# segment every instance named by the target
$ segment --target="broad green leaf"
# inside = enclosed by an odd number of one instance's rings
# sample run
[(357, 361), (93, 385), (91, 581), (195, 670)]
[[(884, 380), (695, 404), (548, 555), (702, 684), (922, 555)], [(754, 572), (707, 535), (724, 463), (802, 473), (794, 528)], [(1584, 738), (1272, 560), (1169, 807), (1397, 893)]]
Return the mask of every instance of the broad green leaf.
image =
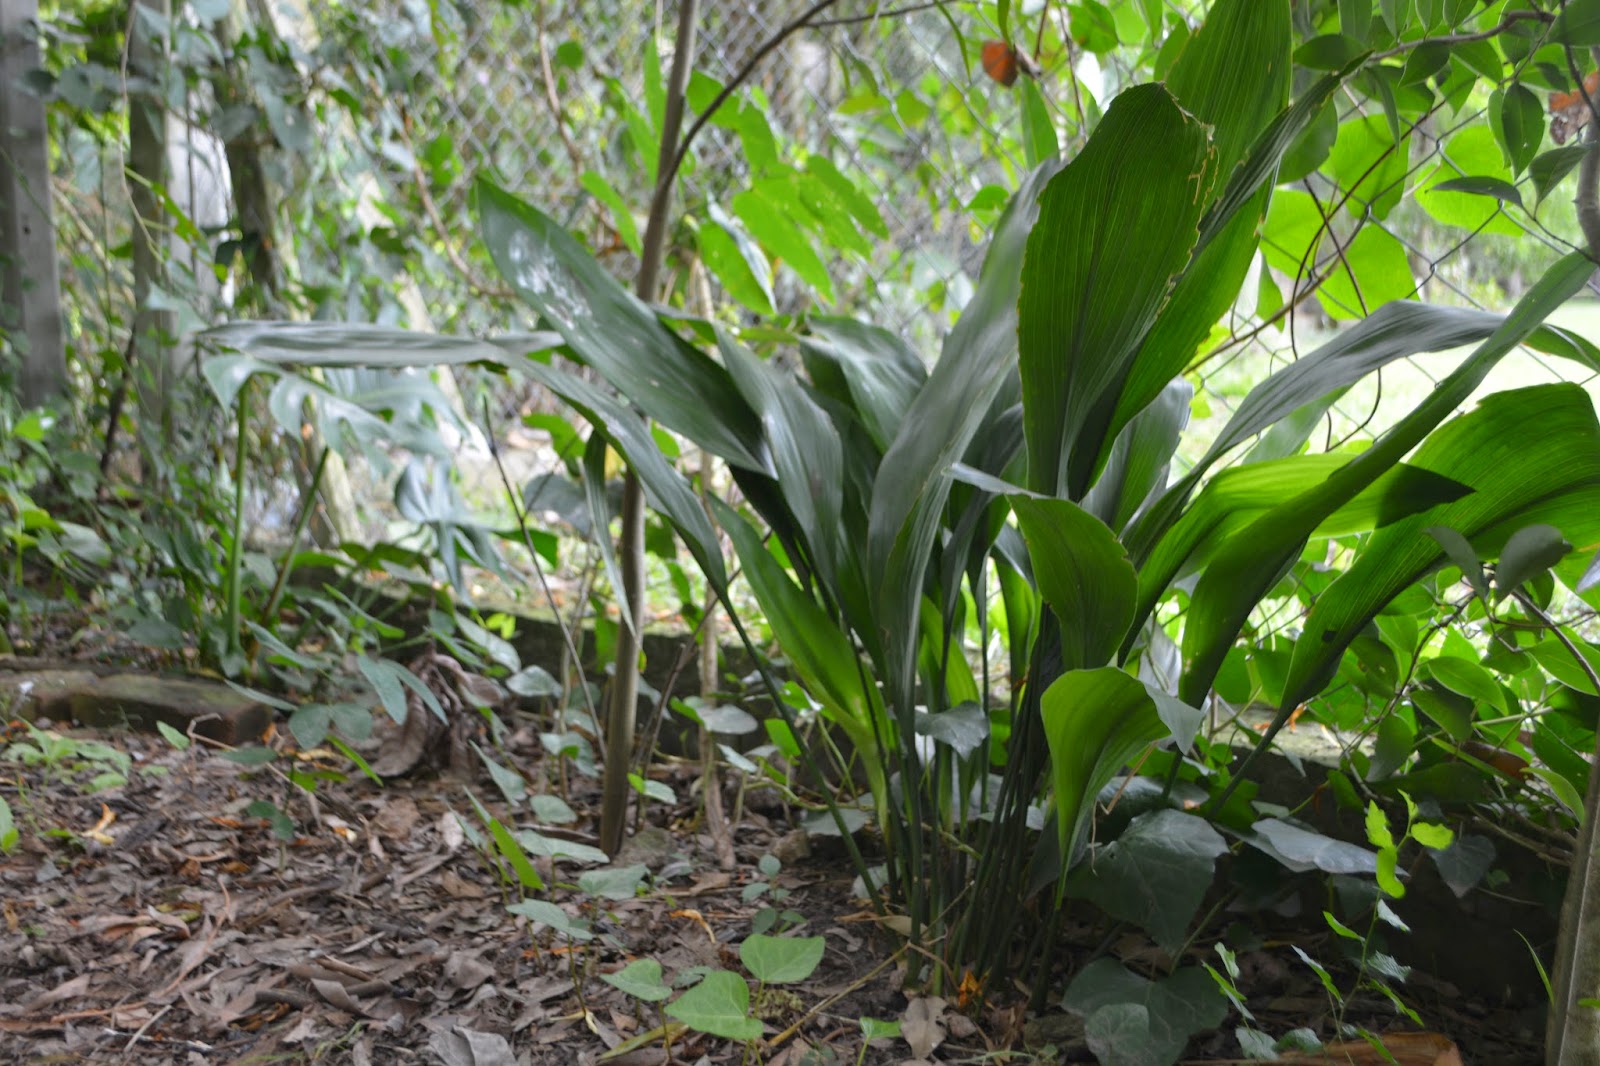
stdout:
[(1506, 541), (1495, 570), (1495, 585), (1498, 599), (1502, 599), (1529, 580), (1550, 570), (1573, 550), (1573, 545), (1563, 535), (1562, 531), (1548, 524), (1537, 523), (1518, 530)]
[[(1293, 362), (1252, 389), (1195, 469), (1203, 472), (1232, 449), (1307, 404), (1356, 382), (1370, 373), (1406, 356), (1461, 347), (1490, 337), (1505, 321), (1503, 316), (1467, 309), (1401, 301), (1384, 305), (1327, 344)], [(1543, 326), (1531, 333), (1523, 342), (1537, 350), (1575, 360), (1592, 369), (1600, 369), (1600, 353), (1583, 337), (1556, 327)], [(1192, 472), (1185, 482), (1197, 480)]]
[(895, 437), (906, 413), (929, 376), (920, 358), (895, 333), (849, 318), (812, 317), (807, 320), (808, 334), (800, 340), (808, 374), (817, 387), (843, 401), (847, 399), (880, 450), (888, 450)]
[[(520, 359), (494, 343), (469, 337), (448, 336), (364, 323), (277, 321), (230, 322), (199, 333), (202, 342), (243, 352), (273, 366), (293, 366), (398, 368), (474, 364), (512, 365)], [(529, 337), (530, 348), (551, 346), (554, 335)]]
[(1491, 130), (1484, 125), (1466, 127), (1453, 135), (1441, 149), (1442, 161), (1418, 184), (1416, 199), (1426, 212), (1439, 222), (1475, 233), (1496, 233), (1520, 238), (1524, 232), (1522, 225), (1507, 215), (1496, 201), (1467, 193), (1439, 188), (1447, 182), (1470, 176), (1510, 180), (1510, 172), (1504, 166), (1500, 149)]
[(1299, 873), (1315, 870), (1338, 875), (1372, 875), (1376, 869), (1374, 852), (1354, 844), (1332, 838), (1277, 818), (1265, 818), (1256, 822), (1245, 840), (1293, 872)]
[(1576, 385), (1553, 384), (1491, 394), (1473, 411), (1442, 427), (1418, 449), (1411, 462), (1473, 485), (1474, 493), (1428, 514), (1402, 520), (1373, 535), (1353, 565), (1316, 600), (1297, 645), (1284, 695), (1285, 703), (1304, 701), (1320, 687), (1344, 648), (1374, 614), (1409, 585), (1447, 561), (1446, 553), (1424, 528), (1438, 523), (1459, 531), (1484, 558), (1499, 555), (1516, 529), (1535, 523), (1550, 523), (1576, 544), (1600, 544), (1600, 428), (1587, 394)]
[(698, 1031), (736, 1041), (747, 1042), (759, 1039), (763, 1030), (762, 1022), (751, 1017), (749, 988), (741, 977), (726, 970), (713, 970), (699, 983), (665, 1008), (667, 1014)]
[(575, 941), (585, 941), (593, 939), (594, 935), (588, 923), (574, 918), (558, 905), (547, 900), (532, 899), (510, 904), (506, 908), (508, 912), (542, 924), (554, 931)]
[(614, 973), (600, 973), (601, 979), (634, 998), (649, 1002), (658, 1002), (670, 997), (672, 991), (664, 983), (661, 963), (653, 959), (636, 959)]
[(1129, 674), (1110, 666), (1094, 669), (1066, 671), (1041, 696), (1041, 714), (1051, 762), (1051, 779), (1055, 796), (1059, 854), (1071, 857), (1092, 815), (1094, 802), (1101, 789), (1136, 755), (1150, 745), (1172, 734), (1147, 687)]
[(844, 470), (842, 449), (836, 429), (827, 416), (802, 389), (794, 376), (758, 359), (719, 327), (716, 334), (720, 356), (749, 408), (760, 417), (768, 465), (764, 472), (776, 480), (778, 489), (804, 538), (812, 564), (831, 587), (838, 587), (840, 556), (849, 547), (841, 543)]
[(1051, 114), (1033, 78), (1024, 78), (1016, 88), (1021, 106), (1024, 159), (1029, 167), (1034, 167), (1045, 161), (1055, 159), (1060, 153), (1060, 148)]
[(777, 179), (757, 180), (749, 189), (734, 196), (731, 204), (734, 214), (767, 250), (790, 267), (827, 302), (832, 303), (834, 296), (830, 271), (814, 246), (812, 238), (801, 224), (810, 222), (809, 216), (795, 191), (784, 181)]
[(581, 891), (591, 896), (611, 900), (626, 900), (635, 898), (637, 890), (649, 875), (649, 868), (642, 863), (619, 867), (611, 867), (587, 871), (579, 876), (578, 886)]
[(1092, 861), (1081, 864), (1068, 879), (1068, 895), (1089, 899), (1113, 917), (1140, 925), (1167, 953), (1176, 955), (1199, 906), (1211, 887), (1217, 858), (1228, 850), (1227, 844), (1205, 819), (1176, 810), (1164, 809), (1137, 816), (1114, 842), (1096, 851)]
[(745, 576), (767, 616), (771, 629), (800, 678), (844, 729), (867, 764), (874, 783), (874, 796), (881, 796), (882, 771), (873, 754), (878, 749), (872, 725), (885, 717), (875, 686), (864, 689), (856, 652), (849, 640), (823, 609), (792, 581), (762, 543), (760, 536), (741, 515), (714, 498), (713, 503), (721, 527), (728, 533), (743, 566)]
[[(1541, 277), (1489, 338), (1413, 410), (1357, 458), (1341, 468), (1320, 485), (1276, 507), (1254, 523), (1216, 558), (1197, 584), (1186, 620), (1183, 646), (1187, 665), (1179, 696), (1196, 705), (1204, 697), (1223, 658), (1255, 605), (1299, 552), (1316, 527), (1395, 464), (1473, 393), (1493, 365), (1584, 285), (1594, 265), (1584, 255), (1574, 252), (1561, 260)], [(1269, 738), (1287, 717), (1282, 712), (1269, 731)]]
[(1437, 192), (1461, 192), (1483, 196), (1489, 196), (1520, 208), (1523, 206), (1520, 192), (1517, 187), (1500, 178), (1477, 176), (1471, 176), (1442, 182), (1432, 188)]
[(1492, 128), (1513, 176), (1520, 175), (1534, 159), (1542, 142), (1545, 129), (1544, 110), (1534, 92), (1520, 83), (1515, 83), (1491, 95), (1490, 116)]
[(1138, 356), (1119, 394), (1109, 423), (1102, 429), (1090, 429), (1104, 434), (1100, 448), (1103, 457), (1096, 470), (1097, 477), (1126, 425), (1145, 411), (1193, 360), (1198, 349), (1222, 315), (1227, 312), (1250, 271), (1259, 243), (1259, 230), (1272, 190), (1264, 188), (1233, 217), (1210, 242), (1197, 252), (1179, 278), (1168, 301), (1140, 345)]
[(1357, 115), (1341, 123), (1338, 136), (1329, 156), (1328, 169), (1342, 190), (1352, 193), (1347, 208), (1350, 214), (1359, 218), (1370, 209), (1372, 216), (1382, 222), (1399, 203), (1405, 190), (1409, 170), (1407, 141), (1397, 141), (1383, 115)]
[(1119, 646), (1133, 618), (1137, 577), (1123, 547), (1107, 526), (1072, 502), (1019, 496), (1011, 501), (1028, 548), (1038, 589), (1060, 621), (1063, 667), (1068, 670), (1106, 666)]
[(887, 225), (873, 200), (865, 194), (825, 156), (813, 153), (806, 161), (806, 172), (824, 182), (846, 207), (863, 229), (879, 237), (886, 237), (890, 234)]
[(1123, 530), (1142, 506), (1166, 489), (1169, 466), (1190, 415), (1193, 387), (1180, 377), (1170, 382), (1154, 403), (1149, 404), (1120, 431), (1109, 453), (1106, 464), (1083, 501), (1083, 508), (1115, 531)]
[(1600, 0), (1568, 0), (1561, 7), (1551, 34), (1551, 41), (1571, 47), (1585, 47), (1600, 44)]
[(1528, 170), (1536, 191), (1535, 204), (1540, 204), (1562, 179), (1577, 167), (1589, 150), (1588, 144), (1573, 144), (1558, 147), (1536, 156), (1530, 164)]
[(990, 734), (990, 719), (977, 702), (966, 702), (944, 711), (918, 714), (915, 721), (916, 731), (950, 747), (961, 758), (967, 758)]
[(946, 472), (967, 451), (997, 395), (1015, 376), (1017, 345), (1017, 306), (1024, 249), (1038, 209), (1038, 193), (1059, 165), (1049, 162), (1028, 176), (997, 224), (975, 294), (945, 341), (942, 355), (914, 400), (881, 464), (895, 476), (878, 478), (874, 486), (868, 536), (867, 572), (875, 577), (880, 624), (890, 632), (906, 634), (902, 641), (888, 646), (890, 676), (883, 679), (892, 694), (909, 696), (914, 682), (917, 617), (925, 577), (950, 490)]
[(566, 341), (575, 354), (652, 417), (732, 463), (759, 469), (755, 456), (759, 430), (755, 415), (740, 401), (727, 371), (666, 328), (648, 306), (622, 288), (558, 223), (486, 180), (480, 180), (473, 191), (481, 235), (501, 275)]
[(1296, 49), (1293, 57), (1296, 65), (1316, 70), (1340, 70), (1353, 60), (1363, 55), (1367, 49), (1365, 42), (1357, 38), (1340, 34), (1325, 34), (1310, 39)]
[(1424, 679), (1431, 678), (1447, 689), (1478, 702), (1501, 710), (1505, 710), (1505, 699), (1502, 687), (1487, 670), (1477, 662), (1454, 656), (1442, 655), (1426, 661), (1418, 671), (1420, 677)]
[[(1139, 568), (1138, 608), (1133, 620), (1142, 622), (1171, 582), (1186, 572), (1202, 569), (1213, 555), (1235, 539), (1256, 520), (1283, 501), (1318, 485), (1352, 460), (1347, 455), (1313, 454), (1238, 466), (1220, 472), (1203, 489)], [(1402, 463), (1384, 474), (1316, 526), (1311, 536), (1336, 537), (1368, 531), (1467, 494), (1472, 487), (1425, 469)]]
[(1371, 28), (1373, 9), (1372, 0), (1339, 0), (1338, 7), (1341, 33), (1362, 42), (1367, 40)]
[(697, 238), (701, 257), (707, 268), (715, 275), (729, 295), (749, 309), (761, 315), (772, 315), (774, 307), (771, 267), (764, 254), (737, 220), (731, 218), (714, 202), (707, 204), (707, 221), (699, 227)]
[(1366, 60), (1364, 55), (1340, 71), (1325, 75), (1310, 86), (1287, 108), (1280, 112), (1254, 141), (1239, 166), (1227, 179), (1227, 185), (1203, 220), (1196, 254), (1212, 241), (1235, 216), (1242, 206), (1253, 198), (1261, 188), (1273, 181), (1285, 151), (1318, 119), (1349, 76), (1359, 69)]
[(739, 952), (741, 961), (749, 972), (760, 981), (767, 984), (780, 984), (801, 982), (810, 977), (823, 957), (826, 940), (821, 936), (801, 938), (751, 934), (740, 945)]
[(1075, 450), (1091, 411), (1114, 396), (1137, 354), (1138, 344), (1165, 299), (1171, 280), (1185, 264), (1196, 242), (1202, 206), (1194, 194), (1210, 185), (1212, 160), (1203, 126), (1182, 110), (1162, 85), (1150, 84), (1129, 89), (1117, 97), (1082, 151), (1051, 180), (1040, 197), (1040, 215), (1027, 241), (1017, 331), (1031, 487), (1048, 494), (1081, 498), (1102, 448), (1098, 438)]
[(1082, 969), (1074, 978), (1061, 1001), (1065, 1009), (1085, 1019), (1085, 1040), (1102, 1066), (1147, 1066), (1178, 1061), (1193, 1034), (1214, 1030), (1227, 1015), (1228, 1002), (1209, 973), (1199, 967), (1182, 967), (1161, 981), (1151, 981), (1128, 970), (1114, 959), (1102, 957)]
[(1344, 247), (1337, 260), (1330, 264), (1332, 271), (1318, 292), (1318, 298), (1331, 318), (1338, 320), (1364, 318), (1377, 307), (1414, 296), (1418, 287), (1412, 274), (1406, 249), (1397, 238), (1381, 227), (1369, 225), (1364, 227)]
[(593, 426), (602, 428), (639, 478), (651, 506), (671, 520), (715, 592), (724, 595), (728, 581), (719, 540), (701, 503), (679, 472), (666, 460), (644, 421), (600, 386), (561, 369), (528, 360), (519, 370), (573, 406)]

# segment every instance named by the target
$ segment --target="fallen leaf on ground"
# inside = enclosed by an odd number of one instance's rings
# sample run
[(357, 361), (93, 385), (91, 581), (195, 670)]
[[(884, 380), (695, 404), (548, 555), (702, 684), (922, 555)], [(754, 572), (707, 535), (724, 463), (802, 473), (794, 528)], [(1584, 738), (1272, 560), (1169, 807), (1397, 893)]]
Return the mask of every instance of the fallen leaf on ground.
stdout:
[(918, 1059), (927, 1059), (934, 1049), (943, 1041), (945, 1034), (943, 1016), (947, 1003), (942, 997), (924, 997), (911, 1000), (902, 1018), (902, 1036), (910, 1046), (914, 1057)]

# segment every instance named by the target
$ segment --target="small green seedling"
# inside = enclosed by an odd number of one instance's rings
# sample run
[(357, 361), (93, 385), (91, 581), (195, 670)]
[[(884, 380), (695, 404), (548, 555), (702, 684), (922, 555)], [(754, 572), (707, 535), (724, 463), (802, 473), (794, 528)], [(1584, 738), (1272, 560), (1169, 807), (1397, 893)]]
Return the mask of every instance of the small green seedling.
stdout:
[(864, 1017), (858, 1020), (862, 1034), (862, 1042), (858, 1055), (856, 1066), (863, 1066), (868, 1046), (871, 1041), (882, 1039), (898, 1039), (901, 1035), (901, 1024), (897, 1021)]
[(743, 902), (749, 903), (765, 895), (775, 905), (763, 907), (752, 919), (752, 931), (757, 934), (765, 934), (775, 930), (780, 933), (795, 928), (804, 922), (804, 916), (793, 910), (777, 906), (789, 897), (789, 890), (777, 886), (772, 881), (782, 869), (781, 862), (775, 856), (768, 854), (759, 858), (758, 867), (765, 879), (753, 881), (743, 889), (741, 896)]

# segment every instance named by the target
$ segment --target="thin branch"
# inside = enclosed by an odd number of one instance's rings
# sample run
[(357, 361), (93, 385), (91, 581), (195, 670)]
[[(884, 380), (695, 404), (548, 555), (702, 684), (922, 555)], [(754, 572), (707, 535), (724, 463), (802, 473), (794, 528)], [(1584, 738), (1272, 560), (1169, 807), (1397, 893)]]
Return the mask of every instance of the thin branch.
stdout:
[(812, 20), (835, 4), (838, 0), (819, 0), (810, 9), (787, 24), (761, 45), (690, 126), (679, 143), (670, 165), (658, 174), (657, 189), (669, 188), (681, 166), (696, 136), (721, 107), (749, 78), (760, 63), (789, 37), (812, 25)]
[(872, 12), (860, 15), (838, 17), (813, 21), (808, 24), (810, 28), (821, 29), (874, 22), (889, 18), (942, 8), (948, 5), (953, 0), (926, 0), (926, 2), (914, 3), (903, 7)]
[(1500, 23), (1488, 30), (1475, 33), (1451, 35), (1420, 39), (1400, 44), (1386, 51), (1373, 54), (1371, 60), (1376, 61), (1393, 57), (1426, 45), (1455, 45), (1491, 39), (1505, 32), (1517, 22), (1526, 21), (1553, 22), (1556, 16), (1550, 12), (1528, 10), (1508, 12)]
[(402, 102), (400, 106), (401, 125), (399, 131), (413, 162), (412, 175), (422, 205), (439, 239), (447, 260), (473, 290), (482, 295), (503, 300), (513, 299), (516, 295), (511, 290), (489, 285), (479, 280), (461, 255), (450, 235), (450, 231), (436, 205), (411, 136), (411, 119), (409, 111)]

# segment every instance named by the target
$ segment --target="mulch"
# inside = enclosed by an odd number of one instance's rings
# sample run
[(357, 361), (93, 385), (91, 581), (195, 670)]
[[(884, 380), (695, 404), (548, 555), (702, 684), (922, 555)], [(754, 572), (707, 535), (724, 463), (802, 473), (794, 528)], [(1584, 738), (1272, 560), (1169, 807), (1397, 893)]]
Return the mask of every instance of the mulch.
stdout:
[[(21, 841), (0, 859), (0, 1063), (319, 1063), (526, 1066), (608, 1063), (630, 1066), (747, 1062), (739, 1044), (687, 1031), (662, 1040), (658, 1007), (631, 999), (601, 978), (637, 958), (657, 959), (669, 980), (713, 967), (741, 971), (737, 949), (772, 893), (747, 899), (763, 855), (780, 854), (784, 867), (770, 882), (805, 922), (796, 932), (826, 939), (824, 959), (813, 976), (761, 1001), (764, 1041), (759, 1060), (775, 1066), (905, 1062), (914, 1057), (905, 1040), (879, 1039), (863, 1048), (859, 1019), (918, 1020), (943, 1044), (924, 1057), (941, 1062), (986, 1061), (1025, 1044), (1020, 998), (968, 1017), (942, 1002), (903, 991), (904, 956), (851, 891), (852, 873), (836, 858), (812, 852), (784, 809), (751, 793), (730, 829), (735, 864), (726, 870), (689, 802), (694, 766), (668, 763), (660, 772), (681, 803), (652, 803), (617, 865), (645, 863), (652, 874), (644, 892), (623, 900), (595, 899), (575, 888), (589, 866), (559, 857), (534, 860), (548, 890), (528, 894), (473, 838), (483, 828), (472, 799), (511, 829), (533, 827), (529, 804), (507, 804), (487, 775), (424, 774), (378, 785), (325, 752), (283, 753), (267, 767), (245, 767), (201, 746), (182, 751), (150, 735), (64, 733), (105, 742), (131, 759), (125, 782), (92, 792), (105, 764), (24, 764), (0, 758), (0, 794), (13, 810)], [(1539, 1011), (1469, 1002), (1440, 979), (1420, 975), (1408, 987), (1426, 1022), (1458, 1043), (1467, 1063), (1538, 1063)], [(1328, 1001), (1316, 979), (1290, 955), (1296, 934), (1243, 957), (1243, 986), (1262, 1029), (1279, 1033), (1307, 1024), (1332, 1038)], [(596, 939), (576, 944), (506, 908), (524, 896), (552, 900), (593, 929)], [(1029, 1044), (1054, 1043), (1053, 1061), (1091, 1062), (1079, 1024), (1056, 1012), (1028, 1029)], [(508, 738), (499, 761), (520, 768), (531, 792), (562, 779), (543, 763), (537, 734), (525, 727)], [(589, 812), (599, 809), (593, 779), (569, 773), (574, 823), (539, 828), (567, 840), (593, 843)], [(1072, 921), (1061, 964), (1062, 977), (1107, 949), (1104, 924)], [(1194, 1061), (1238, 1060), (1234, 1021), (1190, 1043)], [(1396, 1024), (1395, 1011), (1380, 996), (1363, 993), (1350, 1018), (1379, 1032)], [(279, 803), (293, 819), (293, 839), (280, 839), (254, 803)], [(1135, 967), (1149, 942), (1129, 933), (1111, 946)], [(286, 772), (321, 777), (310, 794), (287, 782)]]

